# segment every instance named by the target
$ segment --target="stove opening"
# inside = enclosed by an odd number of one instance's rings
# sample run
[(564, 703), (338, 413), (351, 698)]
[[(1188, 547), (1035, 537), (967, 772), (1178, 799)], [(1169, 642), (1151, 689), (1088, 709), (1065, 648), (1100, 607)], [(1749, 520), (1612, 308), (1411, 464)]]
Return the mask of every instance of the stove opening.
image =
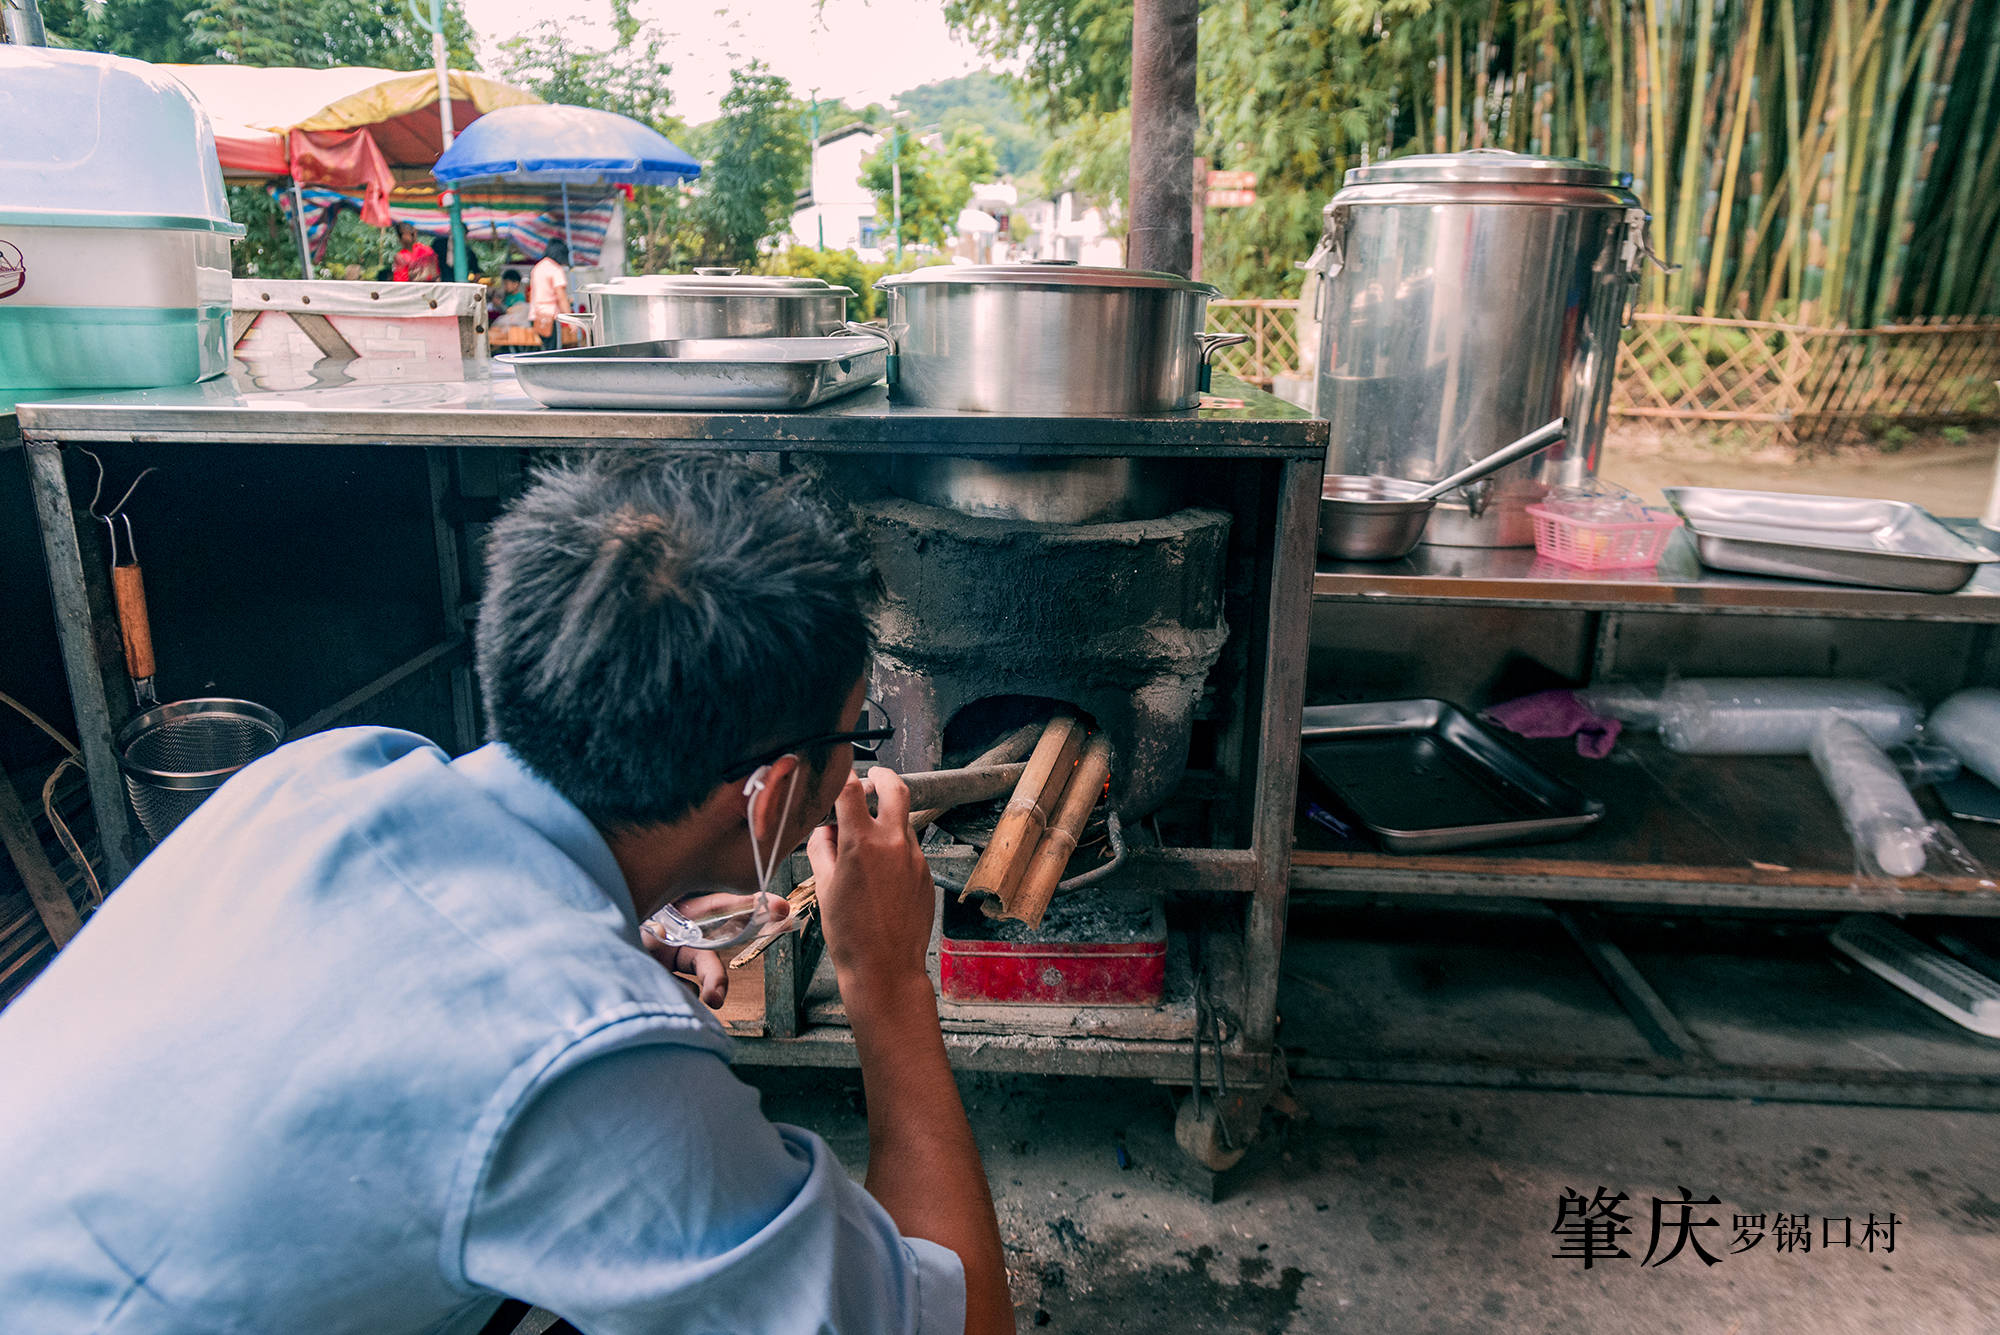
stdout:
[(957, 711), (947, 723), (942, 740), (946, 766), (967, 764), (1010, 733), (1027, 725), (1044, 723), (1060, 709), (1077, 714), (1092, 731), (1098, 726), (1094, 718), (1074, 703), (1049, 697), (1022, 695), (998, 695), (976, 700)]

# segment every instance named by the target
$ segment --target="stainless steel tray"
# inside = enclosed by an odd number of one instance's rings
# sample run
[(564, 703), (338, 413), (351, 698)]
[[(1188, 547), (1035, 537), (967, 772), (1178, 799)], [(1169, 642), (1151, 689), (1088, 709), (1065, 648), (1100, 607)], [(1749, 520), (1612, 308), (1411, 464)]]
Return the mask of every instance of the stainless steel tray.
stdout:
[(1984, 563), (2000, 560), (2000, 556), (1957, 535), (1920, 507), (1896, 501), (1694, 487), (1664, 488), (1667, 501), (1685, 519), (1701, 562), (1715, 569), (1920, 592), (1950, 593), (1964, 586)]
[(879, 382), (887, 370), (887, 344), (882, 340), (859, 336), (764, 339), (688, 339), (618, 344), (499, 356), (493, 360), (511, 366), (522, 389), (548, 407), (708, 411), (805, 409)]
[(1304, 763), (1312, 774), (1334, 791), (1389, 852), (1424, 853), (1507, 844), (1556, 841), (1581, 834), (1603, 818), (1604, 804), (1532, 764), (1449, 703), (1431, 698), (1399, 701), (1307, 707), (1303, 719)]

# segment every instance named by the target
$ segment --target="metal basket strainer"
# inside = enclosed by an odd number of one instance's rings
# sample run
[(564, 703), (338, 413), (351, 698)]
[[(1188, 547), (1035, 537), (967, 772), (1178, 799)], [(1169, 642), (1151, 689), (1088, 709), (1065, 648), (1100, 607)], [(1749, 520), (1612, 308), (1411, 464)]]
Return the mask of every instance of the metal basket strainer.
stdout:
[(132, 719), (119, 733), (118, 744), (128, 797), (141, 824), (153, 841), (162, 840), (209, 795), (238, 770), (276, 749), (283, 742), (285, 727), (279, 715), (263, 706), (245, 700), (209, 698), (184, 700), (153, 708)]

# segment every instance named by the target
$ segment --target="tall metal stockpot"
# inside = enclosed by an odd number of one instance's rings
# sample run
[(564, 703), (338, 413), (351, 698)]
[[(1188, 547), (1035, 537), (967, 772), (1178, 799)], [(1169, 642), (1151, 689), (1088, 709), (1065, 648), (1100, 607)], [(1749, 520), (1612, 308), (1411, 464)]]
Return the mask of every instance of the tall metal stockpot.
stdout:
[(980, 266), (939, 266), (882, 278), (875, 286), (887, 295), (887, 325), (894, 340), (890, 386), (896, 400), (921, 406), (968, 411), (1060, 415), (1148, 413), (1195, 407), (1207, 378), (1207, 360), (1215, 348), (1244, 340), (1240, 335), (1203, 334), (1206, 310), (1218, 289), (1168, 273), (1039, 262)]
[(1533, 527), (1524, 509), (1554, 485), (1575, 485), (1596, 472), (1621, 332), (1646, 245), (1646, 216), (1625, 175), (1582, 161), (1477, 150), (1465, 153), (1411, 156), (1351, 170), (1324, 212), (1324, 236), (1310, 263), (1319, 275), (1320, 334), (1315, 410), (1331, 422), (1328, 473), (1377, 475), (1423, 482), (1440, 479), (1556, 416), (1571, 423), (1566, 443), (1439, 502), (1425, 535), (1431, 544), (1486, 547), (1531, 545)]
[(588, 320), (596, 344), (736, 337), (775, 338), (822, 336), (838, 332), (845, 322), (847, 300), (854, 292), (813, 277), (741, 275), (734, 269), (698, 269), (690, 274), (632, 276), (586, 287), (592, 313)]

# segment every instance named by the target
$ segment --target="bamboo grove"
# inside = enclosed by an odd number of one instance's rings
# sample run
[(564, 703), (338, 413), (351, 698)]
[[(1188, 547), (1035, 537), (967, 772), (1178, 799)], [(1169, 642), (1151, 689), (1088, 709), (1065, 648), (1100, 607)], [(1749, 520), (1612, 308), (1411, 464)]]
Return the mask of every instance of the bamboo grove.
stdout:
[(1505, 0), (1497, 4), (1438, 5), (1420, 19), (1432, 28), (1428, 68), (1411, 72), (1397, 150), (1499, 148), (1585, 157), (1629, 171), (1652, 217), (1654, 248), (1678, 270), (1650, 272), (1642, 298), (1652, 308), (1687, 313), (1866, 327), (1901, 318), (2000, 311), (2000, 91), (2000, 5), (1980, 0)]
[[(1294, 269), (1318, 237), (1319, 211), (1347, 168), (1389, 154), (1488, 147), (1583, 157), (1630, 171), (1652, 217), (1655, 249), (1679, 270), (1649, 275), (1642, 299), (1655, 310), (1860, 327), (1911, 317), (2000, 312), (2000, 0), (1203, 0), (1200, 45), (1202, 148), (1214, 166), (1257, 171), (1259, 203), (1210, 215), (1206, 255), (1234, 293), (1276, 295), (1298, 290)], [(1053, 129), (1069, 129), (1084, 151), (1058, 143), (1058, 165), (1084, 157), (1126, 101), (1131, 0), (948, 0), (947, 18), (991, 54), (1026, 56), (1022, 79)], [(1095, 151), (1122, 180), (1122, 133)]]

